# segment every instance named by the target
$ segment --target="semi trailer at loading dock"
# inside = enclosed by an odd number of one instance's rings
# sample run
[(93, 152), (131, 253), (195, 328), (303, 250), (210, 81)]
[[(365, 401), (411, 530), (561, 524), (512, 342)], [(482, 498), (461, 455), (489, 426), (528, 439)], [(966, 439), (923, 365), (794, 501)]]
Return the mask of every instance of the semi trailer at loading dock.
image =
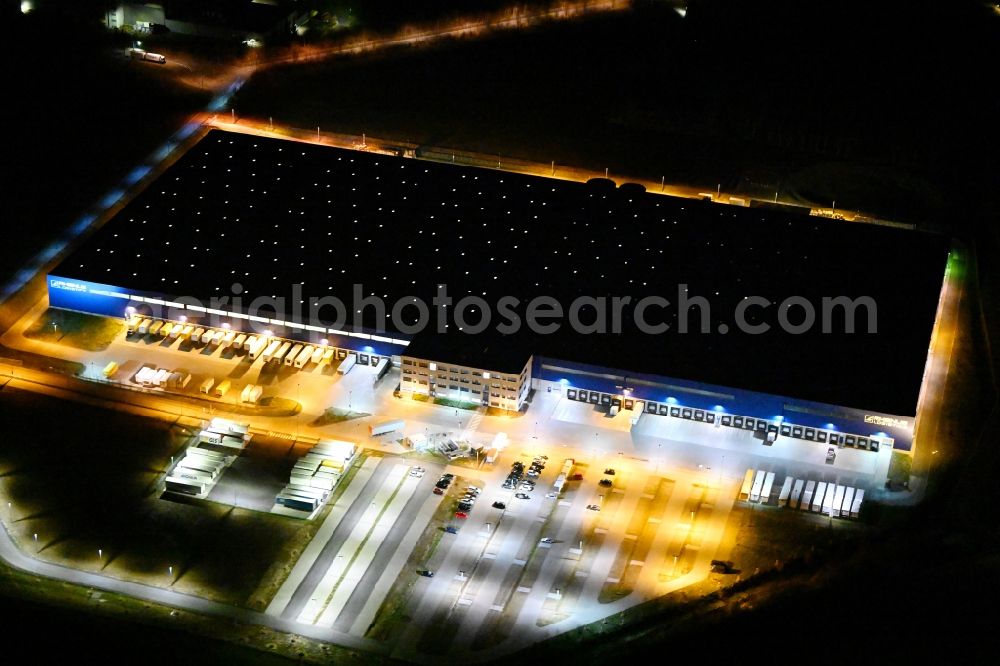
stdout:
[(357, 361), (356, 355), (349, 353), (341, 362), (337, 369), (337, 373), (346, 375), (354, 366)]
[(765, 477), (764, 485), (761, 491), (760, 500), (763, 504), (769, 501), (775, 477), (775, 472), (768, 472)]
[(804, 483), (804, 479), (796, 479), (792, 491), (790, 504), (791, 508), (799, 508), (799, 504), (802, 494)]
[(815, 481), (811, 480), (807, 480), (800, 505), (800, 510), (809, 511), (810, 509), (815, 486)]
[(283, 361), (286, 366), (292, 366), (294, 363), (299, 353), (302, 351), (303, 347), (301, 344), (296, 344), (291, 347), (287, 354), (284, 356)]
[(286, 341), (284, 342), (278, 340), (279, 345), (273, 355), (270, 359), (265, 359), (265, 361), (272, 360), (280, 364), (291, 347), (291, 343)]
[(303, 368), (311, 359), (315, 349), (311, 346), (306, 346), (299, 352), (294, 361), (294, 367), (299, 368)]

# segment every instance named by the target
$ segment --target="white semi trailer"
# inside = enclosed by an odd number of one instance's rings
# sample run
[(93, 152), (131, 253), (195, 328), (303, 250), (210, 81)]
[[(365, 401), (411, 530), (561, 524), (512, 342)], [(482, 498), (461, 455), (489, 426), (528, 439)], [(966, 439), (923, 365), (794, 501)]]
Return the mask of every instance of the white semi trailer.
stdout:
[(820, 512), (823, 506), (823, 498), (827, 491), (827, 483), (823, 482), (819, 482), (816, 492), (814, 496), (811, 508), (812, 512)]
[(337, 369), (338, 374), (346, 375), (355, 365), (357, 361), (356, 355), (349, 353), (341, 362)]
[(300, 344), (294, 344), (284, 357), (284, 364), (287, 366), (292, 366), (295, 362), (297, 357), (304, 347)]
[(370, 436), (376, 436), (402, 430), (405, 426), (405, 420), (399, 419), (395, 420), (385, 421), (375, 424), (370, 424), (369, 428)]
[(858, 518), (864, 495), (864, 490), (860, 488), (856, 490), (851, 509), (850, 516), (852, 518)]
[(755, 476), (749, 499), (752, 502), (760, 502), (760, 496), (766, 474), (765, 470), (758, 470)]
[(297, 368), (303, 368), (311, 359), (315, 349), (311, 346), (306, 346), (299, 352), (294, 361), (294, 366)]
[(811, 502), (813, 497), (815, 486), (815, 481), (811, 480), (808, 480), (804, 489), (800, 506), (800, 509), (804, 511), (809, 511), (811, 507)]
[(766, 476), (760, 497), (762, 503), (766, 503), (769, 501), (775, 477), (775, 472), (768, 472)]
[(277, 350), (273, 355), (272, 360), (280, 364), (283, 360), (291, 347), (291, 343), (286, 341), (281, 343)]
[(793, 508), (798, 508), (802, 494), (804, 483), (804, 479), (796, 479), (792, 491), (790, 501), (790, 506)]
[(754, 476), (754, 471), (752, 468), (748, 468), (745, 473), (744, 479), (738, 496), (738, 500), (748, 500), (749, 498)]
[(787, 476), (786, 475), (779, 493), (778, 502), (778, 506), (787, 506), (793, 482), (793, 477)]
[(846, 487), (843, 500), (841, 505), (840, 512), (841, 516), (845, 518), (850, 517), (850, 513), (855, 491), (854, 487)]

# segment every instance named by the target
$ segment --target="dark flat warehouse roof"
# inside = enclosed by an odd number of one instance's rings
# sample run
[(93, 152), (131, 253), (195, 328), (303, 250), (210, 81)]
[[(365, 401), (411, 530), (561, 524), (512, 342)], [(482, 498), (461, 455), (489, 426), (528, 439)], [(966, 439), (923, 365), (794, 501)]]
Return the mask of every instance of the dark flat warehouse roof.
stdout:
[[(661, 296), (676, 304), (679, 284), (711, 303), (711, 333), (698, 333), (698, 310), (689, 315), (695, 333), (679, 334), (677, 309), (649, 308), (648, 320), (672, 324), (667, 334), (646, 336), (627, 321), (621, 333), (580, 335), (564, 327), (553, 335), (517, 334), (517, 345), (496, 334), (470, 343), (454, 324), (445, 338), (416, 338), (411, 349), (429, 348), (471, 365), (477, 349), (490, 347), (495, 361), (515, 365), (525, 347), (549, 357), (718, 384), (899, 415), (914, 414), (947, 255), (946, 239), (923, 233), (597, 187), (579, 183), (350, 151), (213, 130), (52, 272), (56, 275), (173, 296), (232, 296), (232, 283), (240, 283), (244, 305), (257, 296), (287, 296), (298, 282), (306, 296), (336, 296), (350, 303), (353, 283), (390, 301), (408, 295), (430, 300), (441, 283), (455, 299), (471, 293), (494, 305), (507, 294), (523, 300), (547, 294), (567, 305), (578, 296)], [(791, 295), (807, 297), (819, 314), (821, 296), (872, 297), (877, 304), (878, 333), (788, 335), (776, 327), (777, 307), (753, 310), (754, 320), (774, 323), (770, 332), (758, 335), (735, 332), (733, 312), (746, 296), (763, 296), (776, 303)], [(367, 308), (365, 326), (374, 327), (374, 309)], [(581, 319), (591, 321), (594, 311), (585, 307)], [(510, 347), (510, 360), (497, 352)]]

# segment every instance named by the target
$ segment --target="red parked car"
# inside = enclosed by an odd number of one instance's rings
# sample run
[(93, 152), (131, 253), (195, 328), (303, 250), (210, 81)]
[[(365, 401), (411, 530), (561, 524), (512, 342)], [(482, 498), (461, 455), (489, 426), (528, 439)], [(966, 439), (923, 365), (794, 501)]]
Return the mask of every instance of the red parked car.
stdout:
[(468, 517), (468, 514), (464, 512), (455, 512), (455, 517), (460, 519), (464, 519)]

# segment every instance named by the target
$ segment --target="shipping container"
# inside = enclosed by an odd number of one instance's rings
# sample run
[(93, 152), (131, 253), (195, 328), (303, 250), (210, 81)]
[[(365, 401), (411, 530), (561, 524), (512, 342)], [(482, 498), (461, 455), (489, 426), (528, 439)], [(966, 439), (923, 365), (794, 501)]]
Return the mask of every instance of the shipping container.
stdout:
[(199, 443), (221, 444), (223, 435), (220, 433), (209, 430), (202, 430), (199, 435)]
[(815, 482), (809, 479), (806, 483), (805, 489), (803, 492), (800, 509), (808, 512), (811, 508), (811, 502), (814, 494)]
[(246, 435), (249, 431), (250, 426), (249, 423), (242, 423), (236, 422), (220, 417), (214, 417), (211, 422), (212, 429), (217, 431), (241, 435)]
[(748, 468), (745, 473), (744, 479), (738, 496), (738, 500), (749, 500), (750, 494), (752, 488), (754, 476), (754, 471), (752, 468)]
[(194, 447), (187, 449), (186, 454), (189, 455), (206, 458), (210, 460), (214, 460), (223, 463), (225, 462), (226, 458), (224, 454), (214, 451), (197, 447)]
[(837, 486), (833, 483), (829, 483), (827, 486), (826, 495), (824, 496), (822, 512), (828, 515), (833, 515), (832, 512), (833, 501), (835, 497)]
[(778, 506), (787, 506), (793, 482), (793, 477), (786, 476), (779, 493), (778, 502)]
[(799, 508), (799, 504), (801, 497), (804, 483), (804, 479), (796, 479), (791, 493), (790, 504), (791, 508)]
[(852, 518), (858, 518), (864, 495), (864, 490), (860, 488), (856, 490), (851, 509), (850, 516)]
[[(274, 355), (278, 350), (282, 343), (280, 340), (271, 340), (261, 355), (263, 362), (266, 363), (270, 362)], [(255, 358), (254, 354), (251, 352), (251, 358)], [(258, 340), (258, 345), (261, 343)], [(264, 341), (264, 338), (260, 339)]]
[(850, 517), (851, 508), (853, 503), (855, 489), (852, 487), (846, 487), (845, 490), (844, 498), (841, 504), (841, 516), (845, 518)]
[(191, 480), (172, 477), (166, 477), (166, 489), (169, 491), (193, 495), (198, 495), (203, 494), (205, 489), (204, 484)]
[(763, 487), (761, 491), (760, 500), (763, 504), (769, 501), (775, 477), (775, 472), (768, 472), (765, 478)]
[(152, 380), (152, 384), (158, 387), (160, 387), (164, 385), (168, 376), (171, 375), (169, 371), (165, 369), (159, 369), (156, 373)]
[(296, 344), (291, 347), (290, 351), (284, 356), (283, 361), (286, 366), (292, 366), (294, 363), (298, 354), (302, 351), (303, 347), (301, 344)]
[(827, 484), (824, 482), (818, 482), (817, 489), (812, 501), (811, 511), (818, 512), (822, 509), (824, 496), (827, 491)]
[(255, 385), (248, 398), (247, 402), (254, 405), (258, 404), (262, 396), (263, 392), (263, 387), (259, 385)]
[(294, 496), (286, 494), (278, 495), (277, 502), (287, 508), (293, 509), (306, 512), (312, 512), (317, 507), (317, 501), (314, 499)]
[(278, 363), (282, 363), (286, 355), (291, 347), (291, 343), (286, 341), (282, 342), (279, 341), (280, 345), (277, 349), (272, 358), (272, 360)]
[(390, 433), (402, 430), (405, 426), (405, 420), (400, 419), (396, 419), (369, 425), (370, 436), (376, 436)]
[(337, 373), (346, 375), (354, 366), (357, 360), (355, 354), (349, 353), (341, 362), (337, 369)]
[(305, 346), (297, 355), (294, 361), (294, 366), (297, 368), (303, 368), (311, 359), (315, 348), (311, 346)]
[(749, 498), (750, 502), (756, 502), (760, 501), (760, 494), (763, 487), (764, 481), (767, 473), (763, 470), (758, 470), (755, 475)]
[(206, 476), (211, 480), (217, 478), (219, 471), (218, 467), (212, 464), (212, 462), (196, 457), (189, 458), (185, 456), (185, 459), (181, 460), (175, 468), (174, 475), (179, 475), (179, 470), (188, 469)]
[(840, 517), (840, 509), (843, 502), (845, 487), (838, 484), (836, 487), (832, 502), (827, 513), (833, 517)]

